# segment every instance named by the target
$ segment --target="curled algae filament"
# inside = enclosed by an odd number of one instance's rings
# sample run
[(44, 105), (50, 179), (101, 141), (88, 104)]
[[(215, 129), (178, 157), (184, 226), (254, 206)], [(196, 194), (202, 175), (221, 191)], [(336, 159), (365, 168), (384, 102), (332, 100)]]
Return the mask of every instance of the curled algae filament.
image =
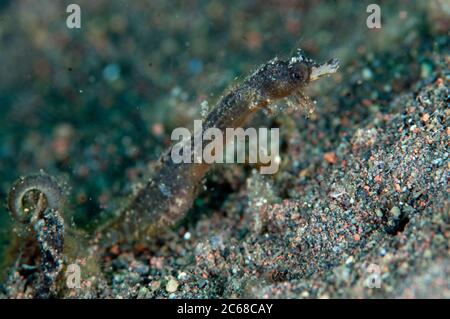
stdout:
[[(35, 174), (20, 178), (12, 186), (8, 194), (7, 204), (13, 219), (22, 223), (28, 223), (45, 209), (48, 210), (57, 210), (61, 207), (64, 197), (62, 189), (54, 178), (44, 173)], [(26, 207), (26, 203), (28, 193), (39, 193), (39, 197), (35, 204), (35, 207)]]
[[(158, 230), (168, 225), (172, 225), (183, 217), (195, 198), (202, 180), (212, 164), (200, 163), (174, 163), (170, 156), (173, 145), (159, 159), (159, 164), (152, 177), (130, 200), (116, 220), (106, 226), (102, 232), (102, 238), (107, 239), (106, 243), (125, 241), (141, 240), (153, 234)], [(303, 94), (302, 89), (309, 83), (337, 71), (339, 64), (338, 59), (333, 59), (323, 64), (318, 64), (305, 57), (299, 49), (294, 56), (286, 60), (275, 58), (264, 64), (246, 78), (243, 82), (226, 93), (217, 103), (206, 117), (203, 127), (203, 132), (210, 128), (217, 128), (221, 130), (238, 127), (246, 123), (254, 112), (267, 107), (278, 100), (294, 95)], [(192, 136), (190, 143), (194, 143)]]

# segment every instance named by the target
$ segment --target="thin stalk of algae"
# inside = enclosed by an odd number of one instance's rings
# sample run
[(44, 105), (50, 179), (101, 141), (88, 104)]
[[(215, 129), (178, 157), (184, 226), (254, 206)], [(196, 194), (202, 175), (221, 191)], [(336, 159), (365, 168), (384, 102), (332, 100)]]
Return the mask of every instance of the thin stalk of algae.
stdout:
[[(15, 265), (10, 271), (9, 277), (22, 267), (21, 260), (32, 263), (38, 248), (40, 257), (37, 279), (30, 283), (34, 298), (43, 298), (56, 297), (67, 288), (62, 282), (58, 281), (65, 265), (83, 260), (83, 272), (86, 277), (96, 276), (100, 281), (103, 277), (101, 273), (99, 260), (88, 251), (89, 237), (81, 231), (70, 227), (64, 222), (63, 213), (65, 194), (64, 187), (53, 177), (41, 171), (37, 174), (33, 174), (20, 178), (12, 185), (8, 194), (7, 205), (12, 217), (17, 223), (15, 228), (17, 235), (12, 242), (10, 255)], [(18, 254), (24, 247), (28, 247), (27, 254)], [(29, 247), (33, 247), (31, 251)]]
[[(203, 178), (212, 165), (204, 163), (174, 163), (170, 157), (173, 145), (160, 157), (158, 165), (151, 179), (130, 200), (116, 220), (106, 226), (101, 233), (101, 237), (110, 243), (121, 241), (141, 240), (153, 235), (157, 231), (173, 224), (180, 220), (191, 206)], [(221, 97), (204, 121), (201, 134), (209, 128), (216, 128), (223, 131), (227, 128), (236, 128), (246, 123), (254, 112), (267, 107), (274, 102), (292, 95), (301, 93), (302, 89), (309, 83), (337, 71), (339, 64), (338, 59), (333, 59), (323, 64), (318, 64), (307, 58), (298, 50), (294, 56), (287, 60), (275, 58), (261, 66), (240, 84)], [(194, 135), (188, 143), (194, 144)], [(208, 144), (204, 143), (203, 148)]]
[[(61, 216), (60, 211), (64, 198), (63, 191), (54, 178), (41, 172), (40, 174), (30, 175), (15, 182), (9, 191), (7, 204), (13, 218), (21, 224), (25, 226), (20, 235), (25, 235), (31, 232), (34, 236), (40, 252), (40, 269), (34, 294), (34, 298), (48, 298), (54, 295), (56, 291), (56, 280), (63, 266), (63, 253), (65, 234), (65, 227), (63, 218)], [(35, 192), (35, 198), (29, 201), (32, 206), (26, 207), (26, 196), (31, 193)]]

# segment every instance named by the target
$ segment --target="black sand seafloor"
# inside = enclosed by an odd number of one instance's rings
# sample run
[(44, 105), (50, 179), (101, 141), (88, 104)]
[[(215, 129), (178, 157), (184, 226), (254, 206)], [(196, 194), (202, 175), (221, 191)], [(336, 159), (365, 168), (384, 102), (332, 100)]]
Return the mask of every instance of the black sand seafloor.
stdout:
[[(380, 1), (382, 29), (368, 29), (366, 6), (375, 1), (305, 1), (283, 0), (259, 1), (77, 1), (82, 11), (81, 29), (68, 29), (66, 6), (74, 1), (0, 1), (0, 197), (5, 204), (0, 207), (0, 298), (64, 297), (68, 298), (450, 298), (450, 201), (449, 194), (450, 146), (450, 5), (448, 1)], [(281, 167), (276, 175), (259, 175), (256, 165), (232, 164), (217, 165), (204, 179), (201, 192), (183, 220), (150, 239), (104, 247), (90, 240), (112, 219), (134, 191), (148, 179), (160, 154), (170, 145), (170, 134), (175, 127), (189, 127), (231, 86), (237, 85), (251, 71), (275, 56), (288, 56), (299, 47), (318, 62), (338, 57), (341, 66), (336, 74), (311, 84), (306, 92), (314, 102), (314, 111), (299, 107), (275, 107), (270, 117), (260, 111), (249, 125), (281, 128)], [(58, 218), (47, 228), (24, 229), (10, 215), (6, 206), (7, 194), (16, 179), (42, 170), (57, 179), (63, 187), (65, 200), (60, 212), (65, 227)], [(65, 249), (60, 253), (61, 267), (50, 267), (54, 257), (39, 253), (39, 239), (65, 228)], [(68, 270), (70, 264), (81, 266), (80, 288), (66, 287)], [(41, 296), (44, 269), (60, 272), (47, 292)]]

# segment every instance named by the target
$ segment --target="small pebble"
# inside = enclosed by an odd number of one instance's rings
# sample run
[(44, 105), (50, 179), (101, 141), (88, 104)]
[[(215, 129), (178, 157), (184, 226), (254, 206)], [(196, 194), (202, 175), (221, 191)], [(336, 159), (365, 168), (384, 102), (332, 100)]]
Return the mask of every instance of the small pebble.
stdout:
[(180, 272), (177, 277), (177, 279), (182, 281), (187, 279), (187, 277), (188, 277), (186, 272)]
[(166, 286), (166, 291), (169, 293), (173, 293), (177, 291), (179, 285), (177, 280), (173, 278), (171, 278), (168, 282)]
[(335, 153), (333, 152), (327, 152), (329, 153), (325, 153), (323, 157), (325, 161), (326, 161), (331, 164), (335, 164), (337, 161), (337, 157)]
[(396, 206), (395, 206), (391, 208), (390, 213), (392, 216), (392, 217), (396, 218), (400, 218), (399, 217), (401, 213), (400, 208)]

